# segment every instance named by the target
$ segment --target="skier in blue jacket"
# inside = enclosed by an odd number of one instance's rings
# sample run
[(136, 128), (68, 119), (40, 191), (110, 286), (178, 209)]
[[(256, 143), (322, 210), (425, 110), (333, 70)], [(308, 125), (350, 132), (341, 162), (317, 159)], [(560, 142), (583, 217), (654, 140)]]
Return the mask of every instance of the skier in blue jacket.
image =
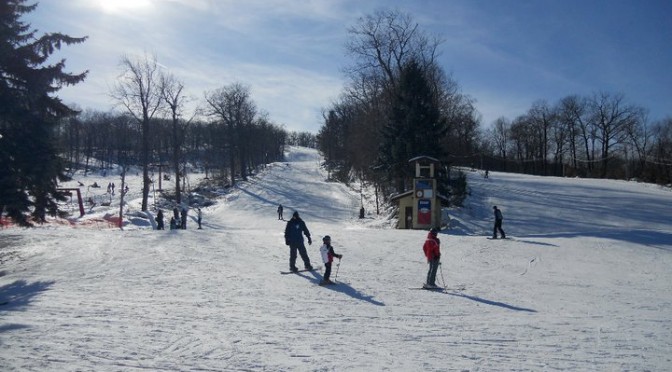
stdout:
[(306, 226), (305, 222), (299, 217), (299, 213), (295, 211), (291, 219), (287, 223), (285, 230), (285, 242), (290, 248), (290, 259), (289, 264), (290, 270), (294, 272), (298, 271), (296, 266), (297, 250), (303, 260), (305, 269), (308, 270), (312, 270), (313, 268), (308, 257), (304, 243), (303, 235), (307, 236), (306, 237), (310, 246), (312, 243), (310, 233)]

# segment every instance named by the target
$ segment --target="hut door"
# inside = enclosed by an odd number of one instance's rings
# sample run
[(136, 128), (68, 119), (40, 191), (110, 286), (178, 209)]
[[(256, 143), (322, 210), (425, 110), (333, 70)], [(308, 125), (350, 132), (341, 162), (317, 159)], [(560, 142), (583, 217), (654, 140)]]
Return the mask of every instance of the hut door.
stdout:
[(412, 228), (413, 212), (413, 207), (405, 207), (405, 224), (404, 228), (406, 229), (410, 229)]

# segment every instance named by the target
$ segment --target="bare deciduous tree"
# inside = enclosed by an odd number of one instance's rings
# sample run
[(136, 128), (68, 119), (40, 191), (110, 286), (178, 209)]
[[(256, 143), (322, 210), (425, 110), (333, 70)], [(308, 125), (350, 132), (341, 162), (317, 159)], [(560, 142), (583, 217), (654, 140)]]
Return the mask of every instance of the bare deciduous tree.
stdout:
[(222, 124), (226, 130), (226, 138), (228, 146), (229, 160), (231, 172), (231, 185), (235, 184), (236, 159), (238, 161), (242, 179), (246, 180), (247, 154), (246, 146), (241, 146), (241, 141), (251, 140), (246, 135), (248, 128), (253, 124), (257, 111), (256, 106), (251, 99), (250, 89), (246, 86), (240, 83), (235, 83), (210, 92), (206, 92), (205, 99), (208, 106), (205, 110), (206, 114), (214, 118)]
[(611, 148), (624, 142), (627, 137), (627, 128), (635, 123), (642, 115), (642, 109), (633, 105), (627, 105), (622, 94), (613, 95), (606, 93), (601, 93), (593, 96), (590, 102), (591, 118), (601, 145), (601, 177), (606, 177), (608, 168), (608, 162), (611, 155)]
[(112, 97), (121, 105), (140, 123), (142, 130), (142, 141), (141, 162), (143, 170), (142, 210), (147, 211), (147, 203), (151, 181), (149, 177), (150, 149), (150, 122), (162, 104), (161, 81), (159, 67), (155, 56), (146, 56), (142, 58), (133, 58), (125, 55), (121, 61), (122, 72), (111, 92)]
[(412, 60), (420, 63), (423, 70), (428, 70), (434, 65), (440, 39), (432, 37), (420, 29), (418, 25), (409, 14), (396, 10), (381, 10), (360, 18), (356, 25), (347, 30), (351, 36), (345, 48), (355, 59), (355, 64), (347, 70), (356, 79), (370, 80), (374, 76), (383, 75), (388, 88), (396, 86), (403, 67), (408, 62)]
[(180, 169), (181, 149), (183, 138), (183, 129), (180, 125), (180, 119), (185, 108), (185, 104), (187, 100), (187, 96), (183, 93), (184, 88), (184, 84), (173, 75), (168, 73), (163, 73), (161, 76), (161, 96), (169, 111), (172, 123), (173, 169), (175, 173), (175, 195), (176, 203), (181, 203)]
[(560, 122), (562, 126), (567, 133), (569, 144), (569, 149), (571, 156), (572, 166), (578, 169), (579, 151), (579, 145), (577, 142), (581, 136), (584, 140), (584, 144), (588, 157), (590, 153), (587, 151), (588, 143), (587, 132), (586, 130), (588, 121), (586, 117), (587, 110), (586, 100), (578, 96), (574, 95), (563, 98), (558, 105), (557, 110)]
[(507, 148), (509, 144), (509, 135), (511, 124), (508, 119), (504, 117), (500, 117), (495, 121), (492, 129), (492, 133), (491, 138), (495, 148), (499, 153), (502, 158), (507, 158)]

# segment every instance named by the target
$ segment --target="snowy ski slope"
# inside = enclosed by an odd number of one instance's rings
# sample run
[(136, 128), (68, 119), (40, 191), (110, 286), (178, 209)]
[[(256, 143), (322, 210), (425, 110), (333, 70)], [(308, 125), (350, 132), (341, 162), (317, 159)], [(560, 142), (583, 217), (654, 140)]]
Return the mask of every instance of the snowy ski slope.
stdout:
[[(421, 248), (427, 232), (390, 229), (382, 218), (356, 219), (361, 195), (343, 185), (326, 181), (315, 150), (291, 147), (286, 162), (274, 164), (221, 199), (218, 204), (204, 210), (204, 230), (196, 230), (191, 220), (187, 231), (155, 231), (145, 228), (70, 228), (53, 224), (29, 230), (16, 228), (0, 229), (0, 331), (0, 371), (310, 371), (314, 370), (471, 371), (660, 371), (672, 369), (672, 219), (670, 215), (672, 192), (654, 186), (621, 181), (548, 178), (492, 172), (487, 180), (477, 172), (468, 173), (472, 193), (464, 209), (451, 210), (451, 227), (442, 232), (442, 278), (448, 287), (465, 286), (465, 290), (443, 293), (409, 290), (422, 284), (427, 270)], [(344, 254), (334, 287), (319, 287), (320, 272), (280, 276), (279, 271), (288, 269), (288, 251), (283, 238), (285, 223), (276, 218), (277, 203), (284, 205), (286, 218), (298, 209), (315, 241), (307, 248), (313, 264), (320, 264), (318, 250), (322, 235), (330, 235), (336, 252)], [(490, 240), (493, 204), (504, 211), (504, 228), (512, 240)], [(139, 179), (131, 179), (132, 190), (139, 190)]]

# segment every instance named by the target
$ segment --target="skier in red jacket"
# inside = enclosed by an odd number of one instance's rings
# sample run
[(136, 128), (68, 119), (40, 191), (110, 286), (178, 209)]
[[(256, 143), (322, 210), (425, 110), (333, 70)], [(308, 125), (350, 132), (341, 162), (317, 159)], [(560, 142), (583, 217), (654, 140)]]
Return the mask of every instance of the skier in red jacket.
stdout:
[(429, 232), (426, 240), (423, 246), (423, 250), (429, 264), (429, 269), (426, 282), (423, 286), (423, 288), (438, 288), (435, 282), (436, 280), (436, 276), (440, 262), (440, 241), (437, 236), (438, 232), (438, 228), (432, 228)]

